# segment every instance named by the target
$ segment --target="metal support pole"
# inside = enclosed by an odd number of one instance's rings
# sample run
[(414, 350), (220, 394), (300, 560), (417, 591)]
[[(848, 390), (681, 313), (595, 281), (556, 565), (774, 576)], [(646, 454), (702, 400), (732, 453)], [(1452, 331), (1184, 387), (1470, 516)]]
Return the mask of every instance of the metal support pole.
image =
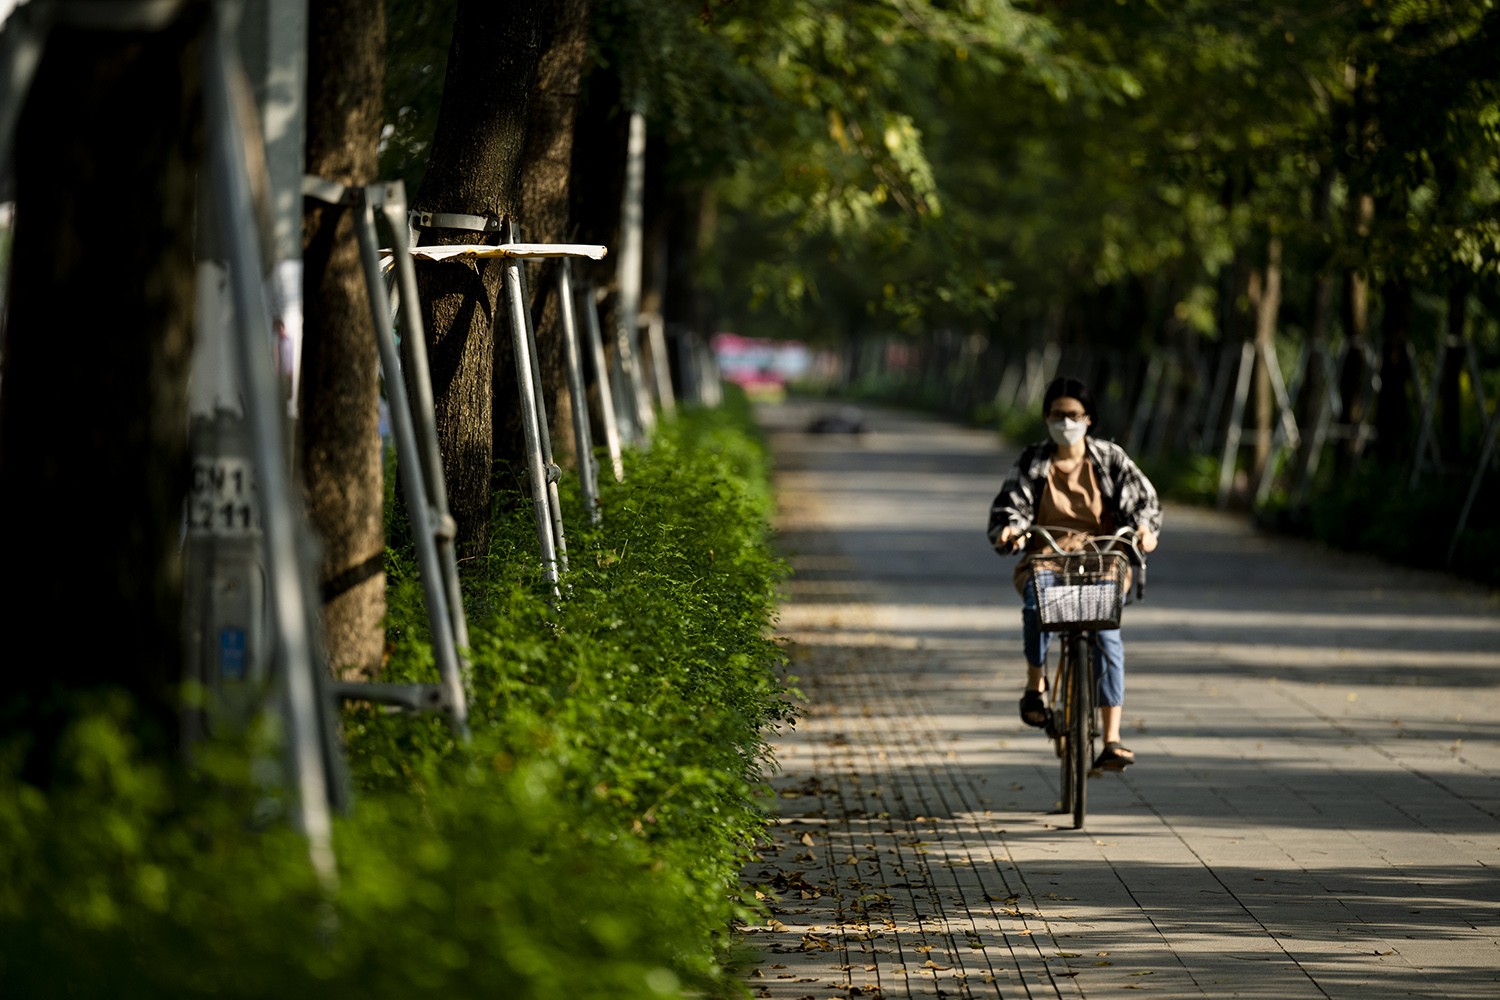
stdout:
[[(422, 331), (417, 323), (414, 268), (404, 245), (406, 235), (404, 201), (394, 183), (363, 188), (356, 193), (360, 213), (356, 232), (365, 273), (373, 326), (380, 358), (392, 430), (397, 445), (398, 471), (412, 524), (414, 542), (429, 620), (434, 657), (445, 690), (451, 723), (461, 739), (468, 739), (466, 667), (460, 664), (460, 649), (468, 644), (453, 559), (449, 558), (446, 572), (437, 547), (442, 539), (451, 547), (457, 529), (447, 511), (441, 469), (435, 479), (426, 469), (413, 417), (414, 411), (427, 416), (433, 413)], [(376, 205), (384, 208), (394, 201), (400, 224), (388, 224), (395, 248), (396, 278), (408, 307), (400, 310), (412, 387), (426, 387), (428, 398), (420, 400), (415, 411), (408, 397), (408, 383), (398, 354), (377, 242)], [(431, 432), (430, 452), (436, 452), (435, 427)]]
[(1226, 441), (1222, 454), (1217, 503), (1220, 508), (1227, 505), (1233, 481), (1242, 430), (1242, 423), (1247, 397), (1254, 355), (1254, 345), (1247, 339), (1241, 346), (1239, 366), (1231, 415), (1226, 436)]
[(704, 370), (704, 380), (708, 391), (708, 400), (709, 404), (716, 407), (723, 404), (723, 373), (719, 366), (717, 357), (712, 348), (711, 343), (700, 340), (699, 345), (700, 360)]
[(1489, 419), (1484, 434), (1484, 440), (1467, 496), (1454, 528), (1446, 555), (1445, 564), (1451, 566), (1460, 536), (1465, 529), (1474, 504), (1481, 488), (1485, 474), (1491, 461), (1500, 433), (1500, 406)]
[(664, 414), (670, 416), (675, 413), (676, 405), (671, 376), (663, 319), (659, 313), (650, 315), (647, 321), (647, 332), (657, 396)]
[[(395, 279), (392, 290), (407, 307), (396, 312), (402, 331), (398, 361), (410, 375), (409, 384), (416, 427), (417, 454), (433, 515), (433, 526), (460, 673), (456, 693), (465, 691), (471, 683), (467, 654), (469, 640), (457, 564), (456, 542), (457, 530), (446, 495), (445, 476), (435, 420), (435, 409), (425, 335), (420, 319), (419, 298), (414, 265), (411, 259), (404, 183), (396, 182), (375, 188), (382, 196), (376, 207), (382, 213), (392, 242)], [(463, 731), (467, 730), (466, 702), (453, 701), (455, 712), (462, 706)]]
[(1296, 449), (1300, 442), (1300, 434), (1293, 411), (1290, 394), (1282, 376), (1274, 351), (1269, 345), (1261, 344), (1258, 348), (1269, 377), (1278, 409), (1279, 416), (1270, 451), (1258, 484), (1255, 503), (1259, 505), (1265, 503), (1269, 496), (1279, 458), (1285, 447)]
[(1007, 352), (993, 399), (996, 408), (1002, 412), (1014, 408), (1023, 376), (1023, 366), (1017, 362), (1013, 352)]
[(1157, 459), (1161, 458), (1167, 451), (1172, 430), (1185, 421), (1179, 420), (1180, 406), (1180, 389), (1184, 381), (1184, 370), (1178, 353), (1174, 350), (1168, 354), (1164, 363), (1165, 371), (1158, 389), (1148, 421), (1148, 431), (1142, 443), (1146, 453)]
[(329, 763), (325, 738), (329, 730), (320, 705), (320, 673), (325, 672), (315, 656), (315, 593), (308, 593), (308, 535), (298, 516), (286, 467), (280, 408), (278, 382), (267, 343), (272, 333), (271, 312), (261, 273), (254, 223), (256, 216), (245, 165), (244, 123), (240, 121), (232, 93), (238, 62), (225, 36), (217, 5), (205, 49), (204, 92), (209, 125), (211, 174), (221, 215), (238, 223), (225, 228), (234, 307), (237, 355), (246, 381), (247, 410), (258, 479), (264, 501), (267, 564), (274, 629), (275, 663), (279, 666), (289, 720), (289, 760), (296, 792), (295, 823), (308, 839), (312, 863), (326, 887), (336, 885), (337, 877), (331, 835)]
[[(566, 569), (557, 469), (553, 463), (542, 399), (537, 353), (526, 302), (523, 259), (540, 257), (601, 259), (607, 251), (603, 246), (562, 244), (442, 245), (411, 247), (403, 242), (399, 233), (395, 236), (398, 261), (412, 255), (435, 261), (459, 259), (502, 258), (502, 302), (498, 302), (492, 321), (497, 338), (503, 314), (509, 314), (528, 461), (528, 470), (544, 572), (556, 595), (560, 596), (557, 585), (561, 571)], [(408, 332), (405, 341), (422, 341), (419, 327)], [(415, 292), (414, 274), (407, 279)]]
[(46, 40), (56, 16), (57, 5), (31, 2), (16, 6), (5, 20), (0, 36), (0, 164), (7, 175), (12, 169), (11, 162), (16, 127), (30, 87), (40, 64)]
[(618, 423), (618, 412), (612, 390), (611, 372), (606, 360), (596, 304), (590, 283), (586, 279), (580, 290), (580, 297), (584, 305), (585, 326), (600, 400), (601, 420), (616, 482), (624, 482), (621, 438)]
[(633, 108), (629, 117), (624, 186), (621, 209), (621, 250), (617, 267), (617, 283), (619, 290), (615, 311), (616, 366), (620, 383), (620, 395), (630, 406), (630, 437), (634, 443), (643, 444), (654, 429), (655, 414), (642, 372), (638, 332), (644, 252), (644, 190), (646, 135), (645, 116), (639, 108)]
[(1326, 347), (1319, 345), (1312, 353), (1308, 362), (1309, 366), (1315, 364), (1321, 367), (1320, 393), (1315, 405), (1315, 417), (1310, 439), (1306, 447), (1306, 458), (1300, 475), (1293, 487), (1291, 501), (1295, 506), (1302, 503), (1321, 463), (1322, 453), (1330, 436), (1333, 416), (1341, 404), (1338, 395), (1334, 362)]
[[(536, 338), (529, 309), (523, 309), (519, 316), (512, 319), (518, 323), (524, 340), (529, 363), (532, 405), (534, 406), (537, 435), (536, 445), (540, 450), (542, 465), (546, 476), (547, 510), (557, 557), (559, 574), (566, 574), (568, 569), (566, 544), (559, 491), (560, 469), (555, 463), (550, 434), (550, 426), (546, 416), (545, 401)], [(523, 303), (529, 300), (523, 263), (515, 271), (521, 286), (521, 299)]]
[(582, 365), (573, 289), (571, 279), (571, 261), (564, 259), (559, 261), (557, 273), (557, 290), (564, 340), (581, 493), (592, 523), (598, 523), (601, 519), (597, 478), (598, 466), (594, 452)]
[(537, 416), (537, 401), (532, 371), (531, 352), (526, 334), (526, 305), (520, 271), (522, 264), (518, 259), (506, 258), (503, 264), (504, 284), (509, 300), (518, 389), (522, 399), (523, 428), (527, 446), (528, 472), (544, 575), (556, 595), (559, 578), (558, 556), (550, 513), (547, 471), (544, 467)]
[(1134, 452), (1143, 446), (1146, 439), (1150, 419), (1154, 411), (1163, 372), (1163, 360), (1159, 354), (1154, 354), (1147, 363), (1140, 393), (1136, 401), (1127, 438), (1127, 450)]
[(1428, 468), (1443, 470), (1443, 462), (1439, 444), (1433, 430), (1436, 405), (1441, 390), (1444, 372), (1452, 363), (1455, 355), (1463, 355), (1457, 364), (1468, 372), (1475, 401), (1475, 407), (1482, 425), (1487, 422), (1487, 403), (1484, 395), (1482, 377), (1472, 343), (1450, 339), (1439, 356), (1426, 400), (1408, 487), (1414, 488)]
[(1221, 344), (1212, 388), (1205, 399), (1206, 407), (1198, 447), (1198, 451), (1208, 451), (1213, 448), (1218, 440), (1219, 430), (1222, 414), (1222, 400), (1227, 388), (1234, 357), (1225, 344)]

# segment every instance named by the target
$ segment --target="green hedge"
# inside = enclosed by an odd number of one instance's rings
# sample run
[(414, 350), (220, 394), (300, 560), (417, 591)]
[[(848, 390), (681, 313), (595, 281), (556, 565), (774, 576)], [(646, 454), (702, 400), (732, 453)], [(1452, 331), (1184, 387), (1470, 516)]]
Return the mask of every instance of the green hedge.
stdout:
[(1334, 478), (1299, 508), (1274, 502), (1256, 514), (1258, 523), (1269, 529), (1310, 538), (1338, 548), (1373, 553), (1395, 563), (1450, 572), (1489, 586), (1500, 586), (1500, 530), (1490, 512), (1500, 505), (1500, 473), (1492, 472), (1483, 478), (1463, 530), (1453, 537), (1471, 484), (1467, 476), (1446, 479), (1434, 476), (1410, 487), (1407, 467), (1384, 467), (1371, 461), (1346, 476)]
[[(530, 509), (497, 515), (491, 563), (465, 580), (473, 678), (472, 740), (460, 744), (439, 718), (352, 712), (344, 719), (355, 806), (334, 827), (339, 885), (329, 892), (311, 870), (304, 841), (274, 817), (277, 803), (260, 787), (255, 754), (242, 743), (202, 748), (192, 773), (141, 759), (132, 742), (128, 705), (102, 705), (76, 725), (67, 744), (70, 777), (48, 794), (19, 782), (13, 762), (0, 761), (0, 979), (5, 997), (360, 997), (655, 998), (743, 993), (724, 966), (732, 924), (757, 906), (739, 896), (737, 875), (765, 826), (766, 733), (789, 720), (791, 692), (777, 677), (785, 658), (769, 632), (786, 566), (771, 553), (767, 464), (741, 396), (720, 409), (692, 411), (661, 426), (648, 449), (628, 452), (623, 484), (604, 474), (600, 524), (593, 525), (565, 477), (568, 572), (559, 594), (542, 581)], [(435, 680), (419, 586), (407, 557), (391, 553), (391, 679)]]

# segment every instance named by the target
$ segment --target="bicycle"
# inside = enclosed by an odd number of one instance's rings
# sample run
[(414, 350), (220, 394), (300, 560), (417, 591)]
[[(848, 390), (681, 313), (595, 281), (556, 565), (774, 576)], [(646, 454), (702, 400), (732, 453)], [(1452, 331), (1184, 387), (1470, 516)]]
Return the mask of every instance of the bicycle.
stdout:
[[(1093, 672), (1098, 630), (1118, 628), (1124, 606), (1144, 598), (1145, 558), (1138, 545), (1134, 529), (1123, 528), (1110, 535), (1070, 535), (1070, 541), (1082, 548), (1064, 551), (1053, 532), (1063, 530), (1037, 526), (1021, 536), (1020, 543), (1037, 533), (1049, 546), (1023, 557), (1033, 567), (1028, 585), (1034, 593), (1040, 629), (1060, 635), (1056, 680), (1047, 679), (1051, 716), (1047, 729), (1061, 763), (1061, 813), (1072, 813), (1074, 829), (1082, 829), (1086, 812), (1087, 778), (1094, 773), (1095, 745), (1101, 733), (1097, 701), (1097, 679)], [(1133, 575), (1134, 601), (1129, 600)]]

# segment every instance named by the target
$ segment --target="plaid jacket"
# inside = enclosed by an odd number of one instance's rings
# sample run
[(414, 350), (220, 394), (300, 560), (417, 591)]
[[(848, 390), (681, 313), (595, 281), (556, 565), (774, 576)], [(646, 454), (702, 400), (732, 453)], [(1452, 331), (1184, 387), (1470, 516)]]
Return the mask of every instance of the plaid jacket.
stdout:
[[(1085, 441), (1086, 454), (1098, 478), (1105, 508), (1106, 530), (1144, 525), (1159, 535), (1162, 522), (1162, 507), (1155, 488), (1122, 447), (1113, 442), (1087, 437)], [(1006, 524), (1025, 531), (1035, 525), (1036, 501), (1049, 475), (1056, 446), (1050, 440), (1027, 445), (1008, 474), (991, 506), (987, 534), (992, 546)]]

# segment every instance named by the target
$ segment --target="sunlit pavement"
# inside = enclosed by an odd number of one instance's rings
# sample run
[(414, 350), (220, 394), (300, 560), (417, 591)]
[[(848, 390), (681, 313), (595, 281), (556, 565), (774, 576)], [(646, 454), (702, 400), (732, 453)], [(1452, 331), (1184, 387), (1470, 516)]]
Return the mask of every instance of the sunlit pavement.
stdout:
[(1258, 534), (1236, 515), (1169, 506), (1161, 550), (1151, 560), (1145, 603), (1126, 609), (1126, 739), (1139, 763), (1090, 781), (1086, 829), (1053, 812), (1060, 768), (1046, 737), (1020, 723), (1019, 600), (1009, 582), (1013, 562), (990, 551), (983, 532), (989, 504), (1014, 453), (988, 432), (867, 408), (864, 433), (807, 434), (822, 405), (787, 401), (758, 408), (776, 454), (780, 541), (794, 568), (779, 623), (803, 697), (796, 726), (775, 736), (778, 821), (773, 839), (743, 876), (773, 896), (774, 920), (744, 930), (751, 994), (770, 998), (1037, 997), (1492, 998), (1500, 994), (1500, 612), (1493, 594), (1453, 579)]

